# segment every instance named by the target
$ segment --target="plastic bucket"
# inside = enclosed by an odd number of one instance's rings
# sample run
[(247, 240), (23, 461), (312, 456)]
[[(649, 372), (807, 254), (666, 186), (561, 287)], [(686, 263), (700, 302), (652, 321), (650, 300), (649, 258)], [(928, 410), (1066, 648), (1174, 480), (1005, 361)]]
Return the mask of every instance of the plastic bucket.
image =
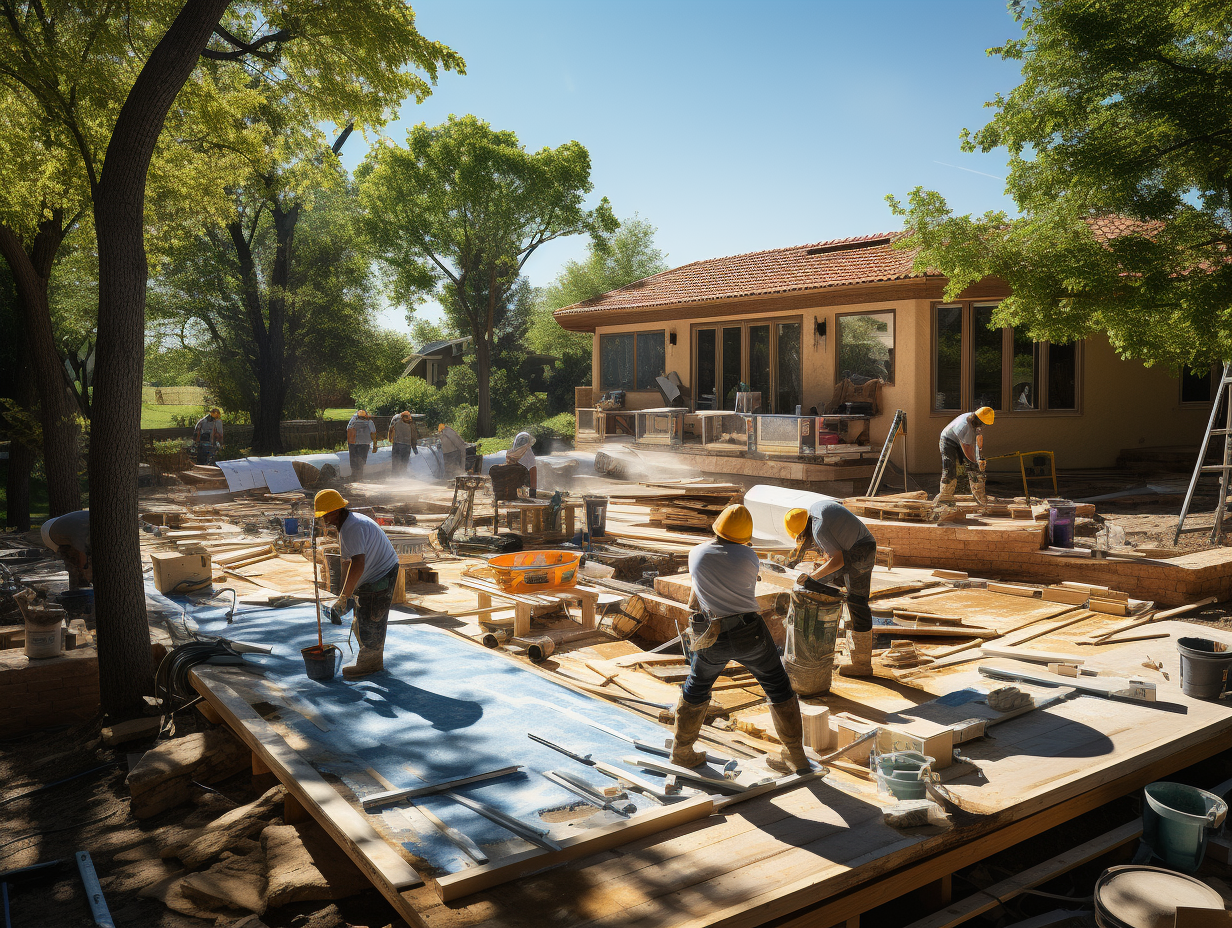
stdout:
[(1214, 640), (1196, 637), (1178, 638), (1177, 647), (1180, 655), (1181, 685), (1184, 694), (1193, 698), (1218, 699), (1224, 691), (1229, 669), (1232, 665), (1232, 646)]
[(63, 651), (63, 622), (58, 622), (51, 624), (36, 624), (26, 620), (24, 636), (24, 650), (27, 657), (31, 659), (42, 659), (58, 657)]
[(588, 496), (584, 498), (586, 525), (590, 536), (604, 536), (606, 532), (606, 514), (608, 503), (608, 497)]
[(94, 589), (86, 588), (77, 590), (67, 590), (61, 593), (56, 597), (56, 601), (63, 606), (66, 612), (72, 616), (91, 616), (94, 612)]
[(1057, 501), (1050, 503), (1049, 511), (1049, 542), (1051, 546), (1065, 548), (1073, 548), (1076, 507), (1071, 501)]
[(287, 536), (297, 535), (299, 531), (299, 522), (298, 518), (287, 517), (282, 520), (284, 534), (289, 535)]
[(328, 681), (333, 679), (336, 673), (340, 654), (339, 649), (333, 645), (325, 645), (323, 648), (319, 646), (313, 646), (301, 650), (307, 676), (311, 679), (319, 681)]
[(552, 550), (532, 550), (509, 554), (499, 555), (489, 558), (488, 565), (495, 575), (496, 584), (503, 590), (510, 592), (534, 592), (541, 589), (573, 587), (576, 583), (581, 554)]
[(1181, 784), (1161, 781), (1144, 787), (1146, 803), (1143, 810), (1143, 841), (1170, 867), (1187, 872), (1195, 872), (1203, 861), (1209, 830), (1218, 828), (1224, 820), (1228, 808), (1226, 802), (1217, 796), (1197, 788)]
[(1097, 879), (1094, 892), (1094, 918), (1098, 928), (1154, 928), (1174, 925), (1177, 907), (1206, 908), (1224, 911), (1223, 899), (1218, 892), (1195, 878), (1156, 867), (1127, 865), (1109, 868)]

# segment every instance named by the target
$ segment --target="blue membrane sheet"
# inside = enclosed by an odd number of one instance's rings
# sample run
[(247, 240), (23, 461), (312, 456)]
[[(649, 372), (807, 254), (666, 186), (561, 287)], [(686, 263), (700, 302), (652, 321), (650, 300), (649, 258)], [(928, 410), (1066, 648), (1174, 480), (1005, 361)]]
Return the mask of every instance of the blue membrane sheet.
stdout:
[[(280, 720), (312, 746), (301, 753), (323, 773), (336, 775), (359, 796), (386, 791), (365, 769), (372, 768), (400, 789), (520, 764), (524, 771), (456, 790), (549, 832), (555, 840), (616, 818), (546, 821), (539, 813), (575, 806), (584, 800), (541, 776), (546, 771), (565, 770), (602, 788), (616, 781), (526, 736), (532, 731), (576, 752), (622, 767), (621, 758), (638, 752), (632, 744), (587, 724), (590, 720), (651, 744), (664, 744), (664, 727), (615, 705), (573, 691), (467, 639), (429, 625), (390, 625), (384, 649), (385, 672), (347, 682), (339, 672), (333, 681), (319, 682), (307, 678), (300, 650), (318, 642), (313, 604), (280, 608), (242, 607), (228, 626), (225, 608), (180, 600), (200, 632), (273, 647), (273, 654), (246, 656), (280, 692), (292, 711), (280, 711)], [(470, 860), (406, 803), (372, 811), (411, 853), (445, 873), (462, 869)], [(505, 829), (442, 794), (414, 799), (484, 848), (492, 859), (530, 847)], [(347, 663), (353, 660), (346, 644), (347, 627), (325, 623), (325, 642), (338, 644)], [(297, 710), (297, 703), (315, 713), (329, 730), (323, 731)], [(635, 767), (626, 768), (659, 785), (665, 778)], [(650, 799), (630, 792), (639, 810), (657, 807)], [(271, 703), (280, 700), (272, 687)]]

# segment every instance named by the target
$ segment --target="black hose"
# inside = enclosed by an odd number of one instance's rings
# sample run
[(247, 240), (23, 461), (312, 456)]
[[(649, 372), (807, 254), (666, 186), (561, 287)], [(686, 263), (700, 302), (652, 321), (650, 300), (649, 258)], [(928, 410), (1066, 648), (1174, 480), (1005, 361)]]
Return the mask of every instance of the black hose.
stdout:
[(188, 679), (188, 672), (195, 666), (217, 656), (241, 657), (221, 639), (207, 642), (194, 641), (173, 648), (164, 658), (156, 674), (156, 689), (162, 694), (164, 714), (173, 715), (197, 696)]

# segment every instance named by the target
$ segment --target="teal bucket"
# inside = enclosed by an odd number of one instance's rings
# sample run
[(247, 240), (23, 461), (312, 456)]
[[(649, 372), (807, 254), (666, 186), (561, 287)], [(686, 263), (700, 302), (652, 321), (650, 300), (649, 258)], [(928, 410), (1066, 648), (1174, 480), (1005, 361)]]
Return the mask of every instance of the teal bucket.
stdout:
[(878, 786), (898, 800), (921, 799), (926, 797), (926, 782), (932, 777), (931, 768), (934, 758), (913, 751), (906, 751), (877, 755), (875, 759)]
[(1185, 872), (1196, 872), (1204, 857), (1209, 830), (1217, 829), (1223, 823), (1228, 807), (1223, 799), (1206, 791), (1182, 784), (1160, 781), (1144, 787), (1145, 803), (1143, 810), (1143, 841), (1170, 867)]

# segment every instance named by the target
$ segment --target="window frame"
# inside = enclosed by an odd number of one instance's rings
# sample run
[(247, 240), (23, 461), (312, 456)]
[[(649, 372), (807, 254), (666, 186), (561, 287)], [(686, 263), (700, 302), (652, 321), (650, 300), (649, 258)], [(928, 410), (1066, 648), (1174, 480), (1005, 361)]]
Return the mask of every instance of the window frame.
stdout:
[(1209, 408), (1217, 393), (1219, 381), (1222, 379), (1223, 365), (1212, 362), (1210, 370), (1210, 395), (1207, 399), (1198, 401), (1185, 400), (1183, 396), (1184, 384), (1184, 367), (1177, 377), (1177, 391), (1178, 405), (1182, 408), (1188, 409)]
[[(652, 384), (648, 389), (637, 386), (637, 375), (638, 371), (637, 356), (638, 337), (645, 335), (659, 335), (663, 338), (664, 358), (665, 365), (667, 354), (667, 338), (666, 329), (638, 329), (640, 330), (604, 332), (598, 333), (597, 353), (598, 357), (598, 375), (596, 379), (597, 388), (601, 391), (607, 391), (621, 389), (628, 393), (654, 393), (657, 389), (657, 385)], [(633, 375), (633, 385), (629, 387), (603, 387), (603, 352), (602, 339), (609, 337), (621, 337), (627, 336), (632, 337), (633, 351), (632, 371)]]
[(892, 386), (897, 378), (898, 359), (897, 350), (897, 313), (895, 307), (879, 310), (865, 310), (839, 313), (835, 313), (835, 344), (833, 360), (834, 375), (836, 379), (842, 375), (839, 364), (839, 360), (841, 352), (841, 334), (842, 328), (841, 321), (844, 317), (890, 315), (893, 317), (893, 359), (894, 373), (892, 379), (882, 382)]
[[(977, 300), (935, 301), (930, 304), (929, 383), (929, 416), (935, 418), (950, 417), (973, 408), (975, 351), (974, 332), (976, 308), (996, 307), (1000, 301)], [(1002, 327), (1001, 405), (1010, 407), (995, 410), (998, 417), (1021, 418), (1070, 417), (1083, 415), (1084, 394), (1083, 383), (1085, 340), (1079, 339), (1074, 342), (1075, 383), (1074, 388), (1075, 404), (1073, 409), (1052, 409), (1047, 407), (1051, 342), (1045, 341), (1035, 342), (1039, 346), (1038, 377), (1039, 409), (1013, 410), (1013, 327)], [(937, 372), (937, 318), (939, 310), (955, 308), (962, 310), (961, 389), (961, 401), (959, 410), (937, 408), (935, 387)]]
[[(708, 329), (716, 331), (715, 361), (716, 394), (721, 388), (723, 375), (722, 360), (722, 333), (724, 329), (741, 328), (741, 357), (739, 382), (750, 383), (749, 352), (749, 327), (770, 326), (769, 372), (770, 376), (770, 397), (763, 396), (762, 413), (794, 414), (794, 409), (786, 411), (773, 410), (778, 394), (778, 349), (777, 326), (784, 324), (796, 324), (800, 326), (800, 349), (799, 378), (802, 403), (806, 387), (804, 379), (805, 337), (804, 315), (786, 315), (769, 317), (755, 317), (746, 319), (710, 320), (692, 323), (690, 327), (690, 381), (696, 381), (695, 373), (698, 369), (697, 331)], [(694, 382), (690, 386), (694, 395), (693, 402), (697, 401), (697, 388)], [(721, 407), (722, 399), (716, 395), (716, 403)]]

